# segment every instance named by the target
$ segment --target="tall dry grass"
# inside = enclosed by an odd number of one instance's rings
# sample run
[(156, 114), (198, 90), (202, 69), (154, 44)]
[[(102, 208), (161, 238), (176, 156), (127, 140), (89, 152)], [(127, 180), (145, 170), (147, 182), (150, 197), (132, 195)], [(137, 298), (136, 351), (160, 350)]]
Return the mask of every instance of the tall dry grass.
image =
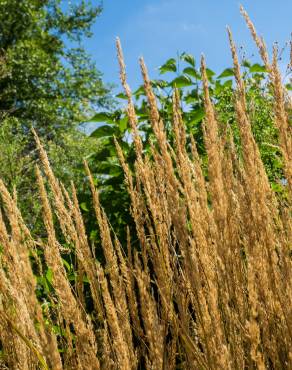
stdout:
[[(271, 63), (263, 39), (257, 36), (255, 29), (247, 14), (242, 10), (268, 71), (274, 91), (275, 123), (279, 133), (289, 195), (286, 204), (279, 203), (270, 186), (257, 146), (253, 137), (245, 100), (245, 88), (231, 31), (228, 31), (237, 87), (235, 106), (242, 147), (242, 157), (236, 152), (231, 132), (228, 128), (221, 136), (213, 104), (209, 94), (205, 60), (201, 60), (206, 116), (204, 123), (204, 137), (208, 160), (208, 182), (204, 177), (195, 142), (191, 140), (191, 155), (188, 154), (185, 128), (180, 109), (179, 94), (175, 92), (173, 98), (173, 127), (175, 142), (173, 148), (169, 145), (144, 62), (140, 61), (151, 114), (151, 122), (155, 136), (150, 157), (144, 154), (130, 88), (126, 81), (125, 65), (119, 40), (117, 45), (122, 81), (128, 100), (128, 110), (136, 151), (135, 170), (132, 174), (117, 141), (116, 146), (131, 199), (131, 210), (139, 240), (139, 249), (131, 250), (131, 236), (128, 232), (128, 245), (122, 246), (114, 233), (99, 202), (99, 195), (87, 164), (85, 165), (92, 193), (95, 215), (99, 227), (105, 264), (101, 265), (96, 259), (88, 239), (73, 183), (70, 193), (55, 177), (37, 135), (36, 140), (39, 149), (42, 167), (36, 170), (43, 209), (43, 220), (47, 235), (46, 239), (34, 240), (24, 223), (17, 207), (17, 194), (10, 195), (1, 181), (0, 190), (3, 206), (0, 215), (0, 338), (2, 350), (1, 364), (3, 368), (16, 369), (173, 369), (292, 369), (292, 279), (291, 170), (292, 166), (291, 129), (285, 108), (287, 98), (277, 63), (276, 48)], [(57, 224), (75, 256), (79, 278), (75, 285), (69, 282), (62, 258), (65, 251), (55, 230)], [(48, 298), (50, 305), (37, 300), (35, 271), (41, 275), (44, 267), (51, 270), (53, 291)], [(91, 306), (86, 303), (82, 276), (86, 276), (89, 282)], [(62, 333), (54, 331), (54, 325), (62, 329)], [(38, 256), (41, 248), (44, 257)]]

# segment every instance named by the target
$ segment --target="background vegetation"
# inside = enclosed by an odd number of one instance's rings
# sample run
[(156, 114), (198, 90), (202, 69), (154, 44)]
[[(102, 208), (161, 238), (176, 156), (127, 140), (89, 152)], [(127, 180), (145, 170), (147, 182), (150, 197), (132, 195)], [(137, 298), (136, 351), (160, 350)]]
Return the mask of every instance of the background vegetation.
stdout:
[(20, 205), (25, 217), (30, 220), (31, 226), (35, 225), (38, 212), (36, 205), (32, 206), (36, 188), (35, 184), (34, 167), (36, 159), (35, 144), (30, 130), (33, 126), (45, 142), (59, 177), (67, 184), (70, 178), (81, 179), (79, 173), (82, 163), (82, 157), (91, 152), (93, 142), (77, 130), (78, 125), (100, 107), (108, 108), (112, 104), (109, 88), (102, 83), (101, 75), (86, 53), (82, 45), (84, 38), (90, 36), (90, 27), (101, 11), (101, 6), (91, 6), (89, 1), (82, 1), (64, 10), (59, 0), (26, 0), (20, 1), (0, 0), (0, 55), (2, 63), (0, 81), (0, 126), (1, 176), (11, 191), (15, 185), (19, 191)]
[[(262, 63), (252, 64), (243, 57), (239, 58), (229, 30), (229, 37), (233, 65), (218, 75), (206, 67), (204, 57), (199, 64), (192, 55), (184, 53), (168, 60), (160, 68), (161, 80), (150, 80), (144, 61), (140, 60), (144, 84), (132, 93), (126, 81), (125, 68), (119, 41), (117, 45), (123, 91), (117, 95), (119, 103), (113, 101), (98, 72), (80, 45), (83, 37), (90, 35), (90, 26), (102, 9), (81, 1), (67, 14), (58, 1), (0, 1), (3, 10), (0, 33), (1, 52), (0, 195), (0, 365), (6, 368), (96, 369), (101, 368), (146, 369), (290, 368), (292, 363), (291, 346), (291, 254), (292, 236), (291, 213), (292, 177), (291, 170), (292, 152), (290, 83), (283, 84), (277, 61), (279, 53), (275, 46), (272, 59), (268, 56), (266, 48), (243, 9), (242, 13), (260, 52)], [(77, 128), (83, 121), (97, 123), (97, 127), (88, 137)], [(291, 73), (292, 59), (286, 71)]]

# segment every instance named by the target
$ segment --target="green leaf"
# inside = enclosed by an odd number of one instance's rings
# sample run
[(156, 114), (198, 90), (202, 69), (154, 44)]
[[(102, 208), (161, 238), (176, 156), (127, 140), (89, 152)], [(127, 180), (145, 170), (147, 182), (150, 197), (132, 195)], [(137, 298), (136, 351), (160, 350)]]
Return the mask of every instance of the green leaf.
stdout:
[(71, 271), (71, 267), (69, 263), (63, 258), (62, 257), (62, 261), (64, 265), (66, 268), (67, 272), (70, 272)]
[(119, 122), (119, 129), (121, 133), (124, 133), (126, 130), (128, 126), (128, 117), (126, 116), (122, 118)]
[(97, 129), (92, 132), (90, 136), (92, 137), (99, 138), (111, 136), (113, 136), (115, 132), (115, 129), (112, 127), (108, 125), (104, 125), (97, 128)]
[(261, 65), (257, 63), (253, 65), (249, 68), (249, 71), (252, 73), (260, 73), (267, 72), (265, 66)]
[(161, 66), (159, 68), (160, 74), (163, 74), (167, 72), (176, 72), (177, 70), (176, 64), (176, 60), (174, 58), (170, 58), (172, 59), (167, 60), (167, 62)]
[(100, 112), (98, 113), (97, 113), (89, 120), (85, 122), (113, 122), (111, 113), (106, 112)]
[(52, 329), (54, 333), (55, 334), (57, 335), (66, 337), (66, 333), (65, 332), (61, 327), (57, 325), (53, 325), (52, 328)]
[(195, 68), (188, 67), (183, 70), (183, 73), (195, 78), (196, 79), (201, 79), (201, 75), (200, 74)]
[(126, 94), (121, 92), (122, 93), (117, 94), (116, 96), (117, 98), (127, 100), (127, 95)]
[(250, 68), (251, 66), (250, 62), (247, 60), (243, 60), (242, 65), (243, 66), (247, 68)]
[(52, 285), (53, 273), (51, 269), (49, 267), (46, 272), (46, 278), (48, 282)]
[(286, 89), (290, 91), (292, 91), (292, 84), (290, 83), (289, 83), (285, 85)]
[(272, 190), (277, 193), (282, 193), (283, 191), (283, 186), (281, 184), (273, 182), (274, 183), (271, 183)]
[(80, 208), (85, 211), (88, 212), (89, 212), (89, 210), (86, 203), (84, 202), (83, 201), (80, 205)]
[(224, 87), (219, 80), (216, 80), (214, 93), (218, 95), (219, 94), (224, 90)]
[(217, 77), (218, 79), (222, 78), (231, 77), (229, 76), (234, 76), (234, 70), (232, 68), (228, 68), (226, 69)]
[(224, 82), (223, 86), (226, 87), (230, 87), (228, 88), (232, 87), (233, 81), (232, 80), (228, 80)]
[(87, 276), (83, 276), (83, 282), (86, 283), (90, 283), (90, 282)]
[(205, 111), (203, 107), (199, 108), (190, 115), (191, 118), (190, 123), (191, 124), (195, 124), (199, 122), (203, 119), (205, 115)]
[(140, 96), (145, 94), (144, 86), (142, 85), (132, 94), (138, 98)]
[(183, 60), (192, 66), (195, 67), (195, 60), (193, 56), (190, 54), (184, 53), (180, 56), (181, 60)]
[(136, 114), (140, 119), (144, 118), (148, 118), (148, 114), (147, 107), (146, 105), (142, 105), (141, 107), (136, 107)]
[(215, 74), (215, 72), (208, 68), (207, 67), (206, 72), (207, 76), (209, 80), (212, 79), (212, 78)]
[(175, 87), (180, 88), (192, 85), (193, 83), (191, 79), (187, 76), (183, 75), (174, 79), (170, 84)]
[(94, 241), (97, 240), (97, 234), (98, 236), (97, 230), (91, 230), (90, 233), (90, 238), (89, 236), (90, 240)]
[(185, 100), (183, 101), (187, 104), (195, 103), (193, 102), (197, 101), (197, 96), (195, 94), (191, 93), (187, 95), (186, 95), (183, 100)]
[(152, 80), (151, 83), (153, 87), (155, 87), (164, 88), (168, 86), (168, 82), (163, 80)]
[(67, 277), (69, 281), (76, 281), (76, 274), (77, 273), (73, 272), (71, 273), (67, 276)]

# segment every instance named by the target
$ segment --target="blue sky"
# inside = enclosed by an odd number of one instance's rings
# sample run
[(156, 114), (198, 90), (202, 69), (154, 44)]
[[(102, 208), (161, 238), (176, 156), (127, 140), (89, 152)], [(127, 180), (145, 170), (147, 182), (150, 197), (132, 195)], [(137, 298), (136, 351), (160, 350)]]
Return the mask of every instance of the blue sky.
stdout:
[[(231, 66), (231, 60), (226, 31), (226, 24), (231, 27), (237, 46), (243, 46), (248, 57), (255, 61), (259, 60), (257, 56), (251, 57), (256, 52), (247, 28), (239, 12), (239, 1), (233, 0), (104, 0), (104, 10), (93, 26), (93, 37), (85, 41), (85, 47), (96, 62), (98, 69), (102, 71), (106, 82), (119, 84), (115, 45), (115, 37), (119, 36), (122, 42), (128, 73), (128, 80), (134, 90), (141, 81), (138, 63), (138, 58), (143, 55), (152, 78), (156, 78), (158, 74), (157, 68), (169, 58), (175, 56), (177, 52), (185, 51), (193, 54), (198, 61), (202, 52), (205, 54), (208, 66), (216, 72), (220, 72), (227, 67)], [(275, 40), (283, 47), (290, 36), (291, 30), (292, 0), (242, 0), (241, 2), (254, 22), (259, 33), (263, 35), (269, 48)]]

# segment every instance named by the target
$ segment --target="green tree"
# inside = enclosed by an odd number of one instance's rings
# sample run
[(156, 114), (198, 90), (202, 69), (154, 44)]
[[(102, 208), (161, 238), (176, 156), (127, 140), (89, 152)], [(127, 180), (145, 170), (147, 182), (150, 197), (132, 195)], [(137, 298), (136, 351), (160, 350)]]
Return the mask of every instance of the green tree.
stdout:
[(111, 106), (110, 87), (103, 83), (102, 76), (82, 46), (83, 38), (91, 36), (90, 28), (102, 9), (100, 5), (93, 6), (90, 1), (81, 0), (72, 5), (67, 5), (60, 0), (0, 0), (0, 153), (1, 178), (6, 182), (10, 189), (15, 185), (18, 191), (20, 206), (33, 224), (36, 213), (28, 206), (35, 197), (36, 187), (34, 179), (34, 166), (37, 159), (34, 142), (30, 129), (34, 127), (43, 140), (59, 177), (67, 184), (72, 179), (81, 180), (82, 158), (90, 153), (94, 141), (77, 130), (79, 123), (102, 107), (107, 109)]
[(28, 128), (32, 125), (36, 127), (40, 135), (51, 137), (60, 129), (67, 130), (83, 119), (91, 108), (99, 106), (105, 106), (109, 103), (108, 90), (101, 80), (101, 74), (96, 68), (82, 47), (81, 42), (84, 36), (90, 36), (90, 27), (101, 11), (101, 6), (92, 7), (88, 1), (83, 1), (67, 10), (62, 5), (60, 0), (0, 0), (0, 50), (6, 61), (8, 72), (0, 83), (0, 111), (20, 119), (24, 128)]

